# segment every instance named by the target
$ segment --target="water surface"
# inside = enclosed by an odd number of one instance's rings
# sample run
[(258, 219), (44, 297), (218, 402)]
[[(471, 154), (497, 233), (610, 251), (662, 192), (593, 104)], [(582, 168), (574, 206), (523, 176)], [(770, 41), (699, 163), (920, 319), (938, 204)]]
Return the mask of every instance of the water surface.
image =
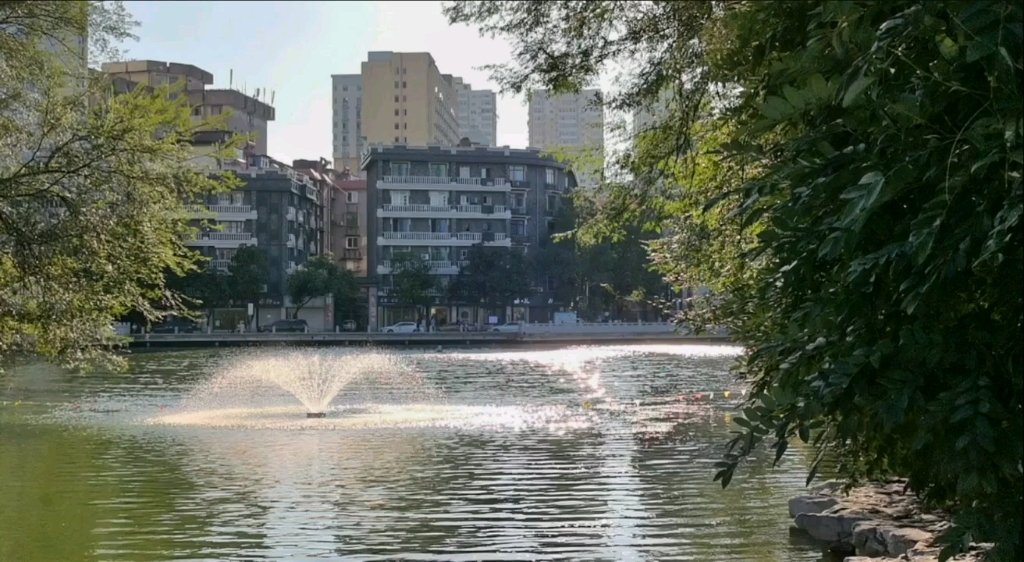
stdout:
[(789, 537), (786, 500), (802, 491), (807, 457), (797, 449), (773, 470), (767, 453), (742, 468), (727, 491), (710, 479), (729, 432), (729, 417), (743, 392), (727, 371), (736, 350), (718, 346), (606, 346), (542, 351), (403, 352), (392, 357), (420, 381), (400, 386), (365, 380), (342, 389), (324, 420), (306, 420), (302, 404), (282, 389), (208, 395), (210, 381), (233, 365), (252, 360), (252, 349), (160, 352), (136, 355), (127, 374), (68, 375), (45, 365), (20, 366), (0, 375), (0, 561), (101, 560), (644, 560), (734, 560), (738, 561), (821, 560), (820, 548)]

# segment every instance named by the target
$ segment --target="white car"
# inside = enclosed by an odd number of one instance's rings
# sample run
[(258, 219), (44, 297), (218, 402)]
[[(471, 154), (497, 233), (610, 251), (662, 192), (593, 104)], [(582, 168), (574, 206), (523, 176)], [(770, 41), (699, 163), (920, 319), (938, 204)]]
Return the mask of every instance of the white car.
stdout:
[(508, 322), (508, 323), (496, 326), (491, 329), (492, 332), (513, 332), (517, 333), (521, 331), (521, 322)]
[(385, 327), (382, 331), (386, 333), (411, 333), (420, 331), (416, 323), (414, 322), (400, 322), (393, 325)]

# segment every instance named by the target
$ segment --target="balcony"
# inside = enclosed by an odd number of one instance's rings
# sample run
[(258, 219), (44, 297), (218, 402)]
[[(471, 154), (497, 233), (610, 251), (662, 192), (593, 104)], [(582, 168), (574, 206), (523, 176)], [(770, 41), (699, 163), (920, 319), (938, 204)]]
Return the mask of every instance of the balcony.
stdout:
[(222, 272), (226, 272), (230, 269), (231, 260), (216, 259), (209, 262), (209, 268), (217, 270)]
[[(427, 262), (430, 267), (430, 273), (437, 275), (454, 275), (458, 274), (460, 267), (469, 263), (466, 261), (456, 262), (431, 260)], [(377, 267), (377, 273), (382, 275), (392, 273), (393, 264), (391, 260), (383, 260)]]
[(412, 204), (406, 205), (384, 204), (377, 211), (377, 216), (383, 218), (395, 217), (414, 218), (453, 218), (476, 219), (511, 219), (511, 213), (507, 207), (499, 205), (432, 205)]
[(248, 205), (187, 205), (186, 208), (189, 218), (198, 219), (228, 221), (234, 221), (257, 220), (257, 211)]
[(222, 248), (237, 248), (241, 246), (251, 245), (253, 246), (257, 245), (257, 240), (252, 233), (216, 232), (202, 232), (196, 237), (185, 242), (187, 246)]
[[(511, 241), (505, 233), (498, 233), (460, 232), (454, 233), (432, 232), (382, 232), (377, 241), (378, 245), (439, 246), (469, 246), (480, 243), (488, 245), (511, 247)], [(489, 241), (484, 242), (484, 234), (488, 234)]]
[(341, 250), (337, 257), (342, 260), (363, 260), (363, 255), (361, 249), (353, 249), (347, 248), (342, 250)]
[(376, 186), (380, 189), (427, 190), (454, 190), (477, 191), (506, 192), (510, 191), (512, 185), (503, 178), (472, 178), (450, 177), (418, 176), (383, 176)]

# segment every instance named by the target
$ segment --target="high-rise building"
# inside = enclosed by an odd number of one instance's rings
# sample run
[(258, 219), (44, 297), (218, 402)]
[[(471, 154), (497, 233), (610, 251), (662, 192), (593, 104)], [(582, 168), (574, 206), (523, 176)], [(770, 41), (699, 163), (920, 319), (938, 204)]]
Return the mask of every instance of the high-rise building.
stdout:
[(658, 98), (647, 107), (635, 110), (633, 117), (633, 135), (637, 134), (658, 125), (667, 114), (668, 105), (672, 100), (674, 95), (673, 91), (667, 89), (660, 94)]
[(461, 138), (468, 138), (471, 142), (486, 146), (497, 146), (497, 127), (496, 94), (490, 90), (475, 90), (459, 77), (454, 77), (454, 83), (458, 98), (457, 114)]
[[(534, 90), (530, 96), (528, 121), (530, 146), (546, 150), (554, 148), (571, 148), (592, 150), (603, 155), (604, 139), (604, 127), (603, 110), (598, 102), (601, 92), (597, 89), (586, 89), (577, 94), (551, 95), (547, 90)], [(596, 182), (596, 178), (581, 174), (579, 180), (581, 186), (590, 186)]]
[(119, 78), (152, 87), (185, 82), (185, 91), (192, 109), (192, 118), (196, 123), (204, 118), (231, 113), (222, 128), (235, 133), (254, 135), (255, 153), (265, 155), (268, 149), (267, 136), (268, 122), (275, 119), (275, 109), (258, 98), (233, 89), (207, 89), (215, 81), (212, 74), (193, 65), (177, 63), (167, 63), (149, 60), (137, 60), (106, 63), (102, 64), (102, 71), (112, 78)]
[[(378, 276), (379, 285), (370, 296), (370, 331), (396, 322), (413, 319), (411, 310), (398, 304), (394, 290), (394, 258), (409, 252), (429, 263), (432, 274), (439, 276), (439, 288), (430, 293), (434, 300), (431, 311), (441, 324), (458, 320), (476, 325), (492, 314), (506, 317), (505, 310), (484, 311), (467, 303), (457, 304), (447, 299), (443, 288), (451, 282), (468, 261), (471, 246), (502, 247), (528, 254), (548, 241), (556, 228), (555, 217), (565, 193), (575, 187), (575, 180), (564, 164), (533, 150), (461, 145), (456, 147), (385, 145), (370, 145), (362, 163), (367, 177), (369, 271)], [(558, 302), (554, 287), (544, 271), (537, 271), (534, 280), (534, 296), (516, 305), (512, 315), (525, 321), (550, 321), (552, 312), (570, 304)]]
[(353, 174), (358, 175), (364, 143), (361, 116), (363, 93), (361, 74), (332, 75), (332, 91), (333, 125), (332, 129), (334, 168), (340, 171), (347, 169)]
[(430, 53), (399, 53), (387, 52), (368, 52), (367, 60), (362, 63), (360, 75), (332, 75), (333, 105), (333, 129), (335, 168), (342, 172), (347, 166), (354, 175), (359, 173), (359, 159), (366, 143), (394, 143), (414, 145), (456, 145), (461, 138), (457, 113), (458, 97), (454, 85), (455, 79), (450, 75), (441, 73)]

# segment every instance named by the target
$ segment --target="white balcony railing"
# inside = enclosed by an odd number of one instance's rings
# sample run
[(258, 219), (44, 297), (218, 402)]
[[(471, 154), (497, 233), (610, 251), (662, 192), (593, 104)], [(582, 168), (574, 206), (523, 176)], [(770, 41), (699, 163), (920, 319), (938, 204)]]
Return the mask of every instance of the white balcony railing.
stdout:
[(186, 211), (191, 218), (206, 219), (235, 220), (234, 221), (257, 220), (257, 213), (255, 209), (248, 205), (205, 205), (191, 204), (186, 206)]
[[(382, 232), (378, 238), (378, 244), (387, 244), (406, 243), (410, 245), (453, 245), (466, 246), (483, 242), (483, 233), (473, 232), (444, 233), (440, 232)], [(486, 244), (509, 245), (511, 241), (506, 233), (493, 233), (493, 240), (489, 240)]]
[(493, 190), (506, 191), (512, 188), (505, 178), (469, 178), (438, 176), (382, 176), (380, 183), (401, 185), (413, 188), (417, 186), (445, 186), (456, 189), (465, 189), (482, 191)]
[[(453, 275), (458, 273), (460, 266), (463, 266), (469, 262), (463, 261), (459, 262), (440, 260), (430, 260), (426, 262), (430, 268), (430, 273), (435, 274), (448, 274)], [(394, 262), (390, 260), (382, 260), (377, 268), (379, 274), (386, 274), (391, 273), (394, 266)]]
[(228, 271), (232, 260), (224, 259), (216, 259), (210, 261), (210, 267), (222, 271)]
[(252, 233), (224, 232), (202, 232), (185, 242), (187, 245), (196, 246), (222, 248), (236, 248), (243, 245), (257, 245), (257, 239)]
[(246, 241), (252, 239), (253, 237), (252, 233), (220, 232), (207, 232), (200, 235), (201, 239), (224, 241)]

